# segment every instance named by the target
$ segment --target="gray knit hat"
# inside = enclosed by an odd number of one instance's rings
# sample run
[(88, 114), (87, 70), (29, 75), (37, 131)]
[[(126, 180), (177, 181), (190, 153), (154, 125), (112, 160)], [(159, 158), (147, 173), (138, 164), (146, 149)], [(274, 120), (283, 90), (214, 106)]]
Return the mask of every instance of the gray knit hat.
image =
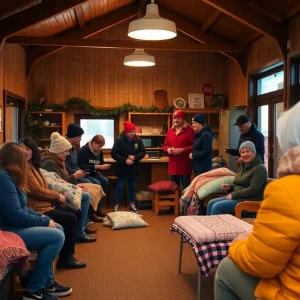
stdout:
[(256, 154), (256, 149), (254, 143), (250, 141), (246, 141), (242, 143), (239, 148), (239, 152), (241, 152), (242, 149), (245, 148), (249, 149), (251, 151), (255, 154)]

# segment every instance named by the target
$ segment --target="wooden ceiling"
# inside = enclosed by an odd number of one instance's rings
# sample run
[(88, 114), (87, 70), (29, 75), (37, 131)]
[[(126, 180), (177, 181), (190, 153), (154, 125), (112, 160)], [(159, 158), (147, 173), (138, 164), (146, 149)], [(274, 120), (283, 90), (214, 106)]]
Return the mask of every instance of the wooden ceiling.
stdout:
[[(134, 48), (138, 47), (145, 48), (165, 49), (182, 50), (183, 46), (179, 39), (165, 42), (155, 42), (127, 41), (112, 41), (106, 45), (105, 40), (99, 41), (92, 39), (82, 41), (100, 32), (125, 21), (129, 22), (139, 15), (144, 16), (146, 4), (151, 0), (14, 0), (0, 0), (0, 41), (27, 45), (28, 72), (34, 61), (61, 49), (65, 46), (102, 47), (121, 47)], [(160, 15), (172, 20), (176, 23), (178, 34), (191, 38), (191, 44), (187, 45), (187, 50), (194, 51), (216, 51), (237, 61), (245, 74), (246, 52), (246, 46), (263, 35), (269, 35), (276, 40), (283, 54), (286, 55), (287, 27), (288, 20), (300, 13), (300, 0), (187, 0), (183, 1), (167, 0), (155, 0), (159, 7)]]

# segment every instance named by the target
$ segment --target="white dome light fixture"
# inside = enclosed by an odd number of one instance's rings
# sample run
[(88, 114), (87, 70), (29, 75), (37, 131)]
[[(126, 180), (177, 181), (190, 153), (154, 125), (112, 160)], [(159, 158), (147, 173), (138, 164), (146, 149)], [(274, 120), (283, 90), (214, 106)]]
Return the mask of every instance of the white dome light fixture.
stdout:
[(155, 64), (155, 60), (154, 56), (148, 54), (144, 52), (144, 49), (136, 49), (132, 54), (125, 56), (124, 61), (124, 65), (128, 66), (139, 67), (145, 67), (154, 66)]
[(151, 4), (146, 5), (146, 15), (139, 19), (130, 22), (128, 32), (128, 36), (135, 39), (146, 40), (164, 40), (171, 39), (177, 36), (176, 26), (174, 22), (167, 19), (163, 18), (159, 15), (158, 6), (157, 4), (154, 4), (154, 0), (151, 0)]

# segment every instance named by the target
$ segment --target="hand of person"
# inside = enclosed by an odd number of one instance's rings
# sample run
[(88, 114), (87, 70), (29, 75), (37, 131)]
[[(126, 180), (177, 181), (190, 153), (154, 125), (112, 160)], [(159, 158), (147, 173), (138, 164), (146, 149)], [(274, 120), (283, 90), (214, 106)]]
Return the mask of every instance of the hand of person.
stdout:
[(77, 186), (81, 188), (83, 191), (87, 191), (87, 187), (83, 184), (77, 184)]
[(56, 228), (56, 224), (51, 218), (48, 226), (49, 227)]
[(64, 196), (60, 194), (59, 197), (58, 201), (61, 206), (61, 207), (65, 207), (66, 205), (66, 200)]
[(239, 164), (242, 164), (243, 162), (242, 158), (240, 156), (237, 160), (238, 165)]
[(128, 155), (128, 159), (132, 160), (133, 162), (135, 159), (136, 158), (132, 155)]
[(173, 150), (173, 154), (176, 155), (180, 154), (184, 152), (184, 149), (182, 148), (176, 148)]
[(225, 153), (230, 154), (230, 148), (229, 147), (225, 147)]
[(89, 174), (90, 173), (83, 171), (85, 170), (78, 170), (73, 174), (76, 180), (77, 179), (78, 179), (83, 177)]
[(226, 196), (226, 200), (232, 200), (232, 194), (230, 194)]
[(228, 184), (222, 184), (221, 187), (223, 191), (228, 191), (230, 189), (230, 185)]
[(126, 160), (126, 164), (129, 165), (135, 164), (134, 163), (134, 162), (128, 158)]
[(168, 154), (173, 154), (174, 148), (173, 147), (169, 147), (167, 150)]
[(193, 159), (193, 156), (191, 152), (189, 155), (190, 160), (191, 159)]

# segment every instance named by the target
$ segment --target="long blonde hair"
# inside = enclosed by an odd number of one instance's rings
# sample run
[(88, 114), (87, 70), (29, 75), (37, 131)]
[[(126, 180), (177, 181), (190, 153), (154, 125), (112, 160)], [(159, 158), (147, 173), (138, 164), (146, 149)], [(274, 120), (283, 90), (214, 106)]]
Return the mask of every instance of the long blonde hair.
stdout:
[(25, 151), (21, 148), (19, 144), (12, 142), (8, 142), (3, 144), (0, 148), (0, 168), (8, 172), (16, 181), (20, 189), (21, 189), (25, 192), (26, 187), (27, 175), (26, 169), (27, 163), (26, 155)]

